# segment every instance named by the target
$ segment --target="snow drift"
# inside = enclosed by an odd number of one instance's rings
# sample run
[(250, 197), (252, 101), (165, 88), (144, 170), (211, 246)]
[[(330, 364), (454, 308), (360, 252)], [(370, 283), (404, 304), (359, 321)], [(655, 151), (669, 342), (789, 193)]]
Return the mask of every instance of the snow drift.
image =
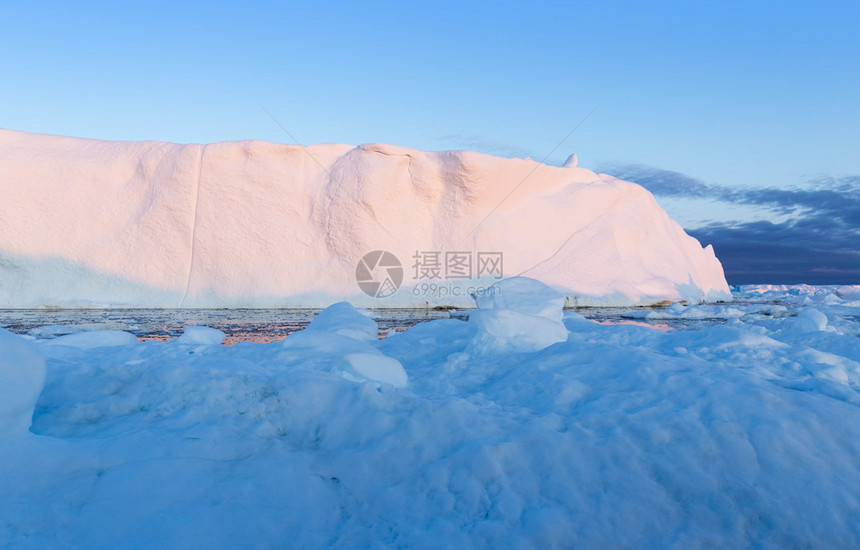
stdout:
[(0, 328), (0, 438), (4, 438), (11, 434), (25, 433), (30, 427), (34, 406), (43, 388), (46, 373), (45, 360), (33, 344), (20, 337)]
[[(188, 307), (316, 307), (344, 299), (361, 307), (471, 306), (470, 290), (491, 285), (499, 278), (520, 275), (536, 278), (562, 293), (569, 304), (623, 304), (678, 300), (696, 302), (730, 298), (722, 267), (710, 246), (704, 248), (673, 222), (643, 187), (566, 163), (564, 167), (547, 166), (528, 159), (507, 159), (466, 151), (428, 152), (397, 146), (323, 144), (304, 147), (256, 141), (182, 145), (157, 142), (107, 142), (0, 130), (0, 306), (5, 307), (76, 306)], [(376, 250), (391, 251), (402, 265), (402, 287), (381, 299), (365, 294), (356, 282), (356, 266), (364, 254)], [(481, 272), (480, 253), (499, 255), (498, 270)], [(449, 278), (446, 253), (470, 259)], [(437, 270), (425, 260), (434, 256), (442, 261)], [(391, 272), (376, 270), (370, 276), (382, 277)]]

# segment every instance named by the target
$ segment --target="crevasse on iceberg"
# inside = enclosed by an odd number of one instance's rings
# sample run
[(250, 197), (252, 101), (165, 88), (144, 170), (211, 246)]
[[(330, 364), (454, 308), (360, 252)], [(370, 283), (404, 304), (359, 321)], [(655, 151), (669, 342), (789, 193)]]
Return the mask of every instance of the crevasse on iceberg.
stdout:
[[(107, 142), (0, 130), (0, 304), (6, 307), (71, 306), (88, 305), (154, 307), (322, 307), (343, 299), (361, 307), (471, 306), (470, 288), (490, 286), (500, 276), (526, 275), (561, 291), (569, 304), (623, 304), (678, 300), (696, 302), (730, 298), (722, 267), (710, 246), (703, 248), (660, 208), (651, 194), (638, 185), (574, 166), (554, 167), (526, 159), (507, 159), (466, 151), (426, 152), (397, 146), (323, 144), (306, 147), (251, 141), (184, 145), (156, 142)], [(374, 250), (390, 251), (403, 267), (402, 288), (384, 299), (367, 296), (356, 284), (356, 266), (364, 254)], [(465, 253), (470, 265), (461, 264), (456, 277), (448, 277), (444, 263), (447, 254)], [(442, 263), (435, 279), (417, 262), (424, 253), (436, 254)], [(499, 269), (481, 274), (480, 253), (500, 255)]]

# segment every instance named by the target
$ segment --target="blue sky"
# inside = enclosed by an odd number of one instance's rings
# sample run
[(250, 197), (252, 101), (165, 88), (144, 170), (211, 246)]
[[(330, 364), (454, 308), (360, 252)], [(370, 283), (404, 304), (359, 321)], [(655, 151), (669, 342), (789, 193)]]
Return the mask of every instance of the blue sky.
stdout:
[[(427, 149), (467, 148), (500, 155), (543, 159), (594, 107), (598, 108), (547, 161), (560, 164), (574, 150), (582, 166), (643, 180), (671, 215), (700, 238), (726, 238), (725, 230), (751, 231), (750, 223), (770, 223), (774, 239), (794, 239), (799, 228), (821, 213), (818, 192), (841, 194), (845, 207), (839, 243), (840, 264), (814, 254), (823, 251), (809, 248), (796, 252), (816, 265), (786, 265), (779, 282), (811, 280), (813, 268), (829, 274), (824, 282), (860, 281), (859, 230), (848, 208), (857, 207), (860, 186), (860, 4), (854, 2), (688, 2), (430, 3), (146, 2), (6, 2), (0, 16), (0, 128), (106, 139), (152, 139), (183, 142), (205, 142), (251, 138), (291, 142), (260, 107), (265, 107), (302, 142), (393, 143)], [(790, 206), (744, 193), (751, 190), (809, 191)], [(724, 264), (747, 261), (727, 245), (713, 242)], [(737, 283), (755, 266), (744, 265), (732, 272)], [(711, 192), (695, 194), (689, 182), (702, 184)], [(808, 247), (825, 245), (810, 237)]]

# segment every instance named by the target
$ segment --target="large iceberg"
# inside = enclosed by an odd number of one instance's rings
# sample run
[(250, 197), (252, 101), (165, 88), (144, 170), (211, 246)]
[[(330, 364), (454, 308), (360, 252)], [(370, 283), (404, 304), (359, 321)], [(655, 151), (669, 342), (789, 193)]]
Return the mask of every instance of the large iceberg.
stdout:
[(562, 293), (568, 305), (657, 303), (664, 300), (697, 302), (731, 298), (721, 265), (710, 246), (704, 248), (661, 209), (649, 192), (635, 184), (577, 167), (574, 161), (557, 168), (526, 159), (507, 159), (466, 151), (427, 152), (398, 146), (322, 144), (307, 147), (252, 141), (183, 145), (159, 142), (111, 142), (0, 130), (0, 307), (85, 306), (178, 307), (322, 307), (343, 299), (362, 307), (472, 306), (471, 294), (505, 277), (527, 275)]

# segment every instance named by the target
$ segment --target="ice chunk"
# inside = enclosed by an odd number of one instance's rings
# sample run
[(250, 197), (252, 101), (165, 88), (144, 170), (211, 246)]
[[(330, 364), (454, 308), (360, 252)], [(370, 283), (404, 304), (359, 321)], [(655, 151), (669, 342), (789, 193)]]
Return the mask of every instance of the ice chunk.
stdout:
[(284, 340), (281, 346), (286, 352), (282, 355), (284, 361), (291, 361), (300, 356), (309, 358), (305, 364), (316, 363), (331, 369), (347, 379), (361, 382), (368, 381), (400, 387), (407, 385), (407, 374), (400, 362), (384, 354), (377, 349), (378, 338), (378, 328), (369, 311), (355, 308), (347, 302), (339, 302), (321, 311), (307, 328), (292, 334)]
[(847, 301), (851, 301), (855, 302), (860, 301), (860, 285), (843, 285), (835, 288), (835, 294), (842, 299)]
[(337, 334), (361, 341), (378, 338), (378, 325), (370, 316), (370, 311), (357, 309), (347, 302), (340, 302), (330, 306), (319, 313), (306, 330), (311, 331), (322, 331)]
[(406, 387), (408, 379), (407, 374), (400, 362), (392, 358), (378, 353), (353, 353), (346, 356), (347, 368), (342, 369), (341, 374), (348, 378), (360, 381), (367, 380), (391, 385), (395, 387)]
[(76, 333), (82, 330), (74, 327), (59, 325), (50, 325), (47, 326), (35, 328), (29, 331), (30, 335), (38, 339), (52, 339), (57, 337)]
[(554, 321), (561, 321), (565, 302), (564, 296), (543, 283), (534, 279), (526, 277), (513, 277), (501, 280), (482, 292), (477, 292), (473, 295), (478, 309), (505, 309), (529, 315), (541, 316)]
[(45, 360), (34, 344), (18, 336), (0, 328), (0, 433), (25, 433), (31, 425), (34, 406), (43, 388), (46, 374)]
[(116, 346), (121, 346), (136, 343), (137, 339), (133, 334), (122, 331), (108, 330), (101, 331), (87, 331), (63, 336), (45, 341), (43, 345), (50, 346), (63, 346), (72, 347), (80, 349), (89, 349)]
[(207, 345), (218, 345), (222, 343), (226, 335), (221, 331), (210, 327), (202, 326), (186, 326), (182, 335), (175, 342), (182, 344)]
[(536, 351), (567, 339), (568, 333), (562, 321), (565, 297), (539, 281), (526, 277), (514, 277), (500, 281), (484, 291), (472, 295), (479, 309), (470, 314), (469, 321), (478, 329), (469, 347), (470, 353), (481, 354)]
[(799, 312), (796, 319), (788, 321), (786, 330), (792, 332), (801, 333), (816, 332), (826, 330), (828, 322), (827, 316), (817, 309), (808, 307)]
[(494, 310), (478, 310), (471, 313), (469, 321), (477, 327), (477, 332), (470, 344), (468, 352), (473, 355), (481, 354), (492, 355), (497, 353), (537, 351), (566, 340), (568, 336), (567, 330), (561, 321), (554, 321), (542, 316), (525, 314), (512, 310), (496, 309)]

